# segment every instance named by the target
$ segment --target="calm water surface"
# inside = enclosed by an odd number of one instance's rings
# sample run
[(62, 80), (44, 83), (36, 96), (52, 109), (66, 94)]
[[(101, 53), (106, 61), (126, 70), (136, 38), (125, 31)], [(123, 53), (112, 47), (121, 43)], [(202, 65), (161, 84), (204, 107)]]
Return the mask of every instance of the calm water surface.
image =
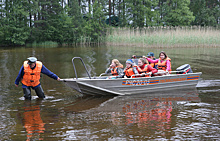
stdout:
[[(0, 53), (0, 100), (1, 104), (0, 109), (0, 136), (1, 140), (219, 140), (220, 136), (220, 69), (219, 64), (220, 48), (207, 48), (202, 47), (190, 48), (152, 48), (148, 49), (144, 48), (120, 47), (84, 47), (70, 48), (1, 48)], [(112, 59), (117, 58), (123, 63), (134, 54), (139, 55), (145, 55), (150, 51), (154, 52), (157, 58), (160, 50), (164, 50), (172, 60), (172, 70), (188, 62), (194, 72), (203, 72), (201, 79), (196, 89), (188, 89), (172, 91), (163, 91), (155, 93), (147, 93), (142, 95), (132, 96), (104, 97), (96, 97), (84, 96), (74, 91), (61, 82), (56, 81), (42, 74), (41, 83), (46, 95), (45, 100), (39, 100), (33, 90), (32, 93), (32, 101), (24, 101), (21, 85), (15, 88), (14, 82), (21, 66), (26, 58), (30, 56), (36, 56), (49, 69), (55, 73), (61, 78), (67, 78), (74, 77), (74, 72), (71, 61), (74, 56), (78, 56), (82, 57), (87, 66), (89, 73), (93, 76), (97, 76), (105, 71)], [(78, 71), (78, 77), (87, 75), (82, 65), (76, 64)]]

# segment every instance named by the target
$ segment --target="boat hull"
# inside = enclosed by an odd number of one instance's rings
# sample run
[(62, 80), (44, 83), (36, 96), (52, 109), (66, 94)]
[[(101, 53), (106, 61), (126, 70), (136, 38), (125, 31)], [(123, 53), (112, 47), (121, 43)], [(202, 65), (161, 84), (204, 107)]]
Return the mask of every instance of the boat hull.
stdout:
[(146, 94), (155, 91), (163, 91), (167, 89), (178, 89), (183, 88), (196, 87), (197, 84), (200, 77), (202, 73), (198, 72), (199, 73), (178, 74), (179, 75), (175, 74), (160, 76), (152, 77), (130, 78), (108, 79), (105, 78), (107, 77), (100, 77), (89, 79), (90, 78), (69, 79), (63, 79), (64, 82), (69, 86), (81, 93), (89, 95), (127, 95), (142, 94)]

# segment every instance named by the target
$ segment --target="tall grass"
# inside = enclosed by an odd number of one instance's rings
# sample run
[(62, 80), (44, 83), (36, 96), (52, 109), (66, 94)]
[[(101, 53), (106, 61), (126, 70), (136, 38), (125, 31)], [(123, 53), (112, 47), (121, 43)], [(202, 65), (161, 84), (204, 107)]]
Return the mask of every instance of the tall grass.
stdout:
[(175, 27), (177, 28), (171, 27), (154, 27), (150, 28), (137, 29), (125, 28), (115, 28), (109, 29), (106, 38), (106, 44), (108, 45), (121, 46), (129, 46), (154, 47), (187, 47), (206, 46), (210, 46), (219, 47), (220, 45), (220, 30), (216, 28), (210, 27)]

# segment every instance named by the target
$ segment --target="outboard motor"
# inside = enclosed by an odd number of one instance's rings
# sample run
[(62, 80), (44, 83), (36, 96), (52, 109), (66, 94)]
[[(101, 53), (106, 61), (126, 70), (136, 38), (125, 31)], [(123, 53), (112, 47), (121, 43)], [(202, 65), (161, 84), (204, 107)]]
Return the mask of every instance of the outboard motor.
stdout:
[(193, 73), (193, 72), (189, 64), (185, 64), (181, 66), (176, 69), (176, 71), (180, 71), (175, 74), (180, 74)]

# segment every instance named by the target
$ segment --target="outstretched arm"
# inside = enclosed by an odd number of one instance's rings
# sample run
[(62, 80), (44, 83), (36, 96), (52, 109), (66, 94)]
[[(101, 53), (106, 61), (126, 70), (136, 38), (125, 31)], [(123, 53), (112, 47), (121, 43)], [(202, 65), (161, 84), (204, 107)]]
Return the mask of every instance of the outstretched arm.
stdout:
[(42, 73), (47, 75), (48, 76), (56, 80), (60, 80), (60, 78), (55, 74), (48, 69), (43, 65), (42, 66), (41, 73), (42, 71)]
[(158, 63), (159, 59), (153, 60), (149, 58), (145, 58), (149, 61), (147, 62), (154, 63)]

